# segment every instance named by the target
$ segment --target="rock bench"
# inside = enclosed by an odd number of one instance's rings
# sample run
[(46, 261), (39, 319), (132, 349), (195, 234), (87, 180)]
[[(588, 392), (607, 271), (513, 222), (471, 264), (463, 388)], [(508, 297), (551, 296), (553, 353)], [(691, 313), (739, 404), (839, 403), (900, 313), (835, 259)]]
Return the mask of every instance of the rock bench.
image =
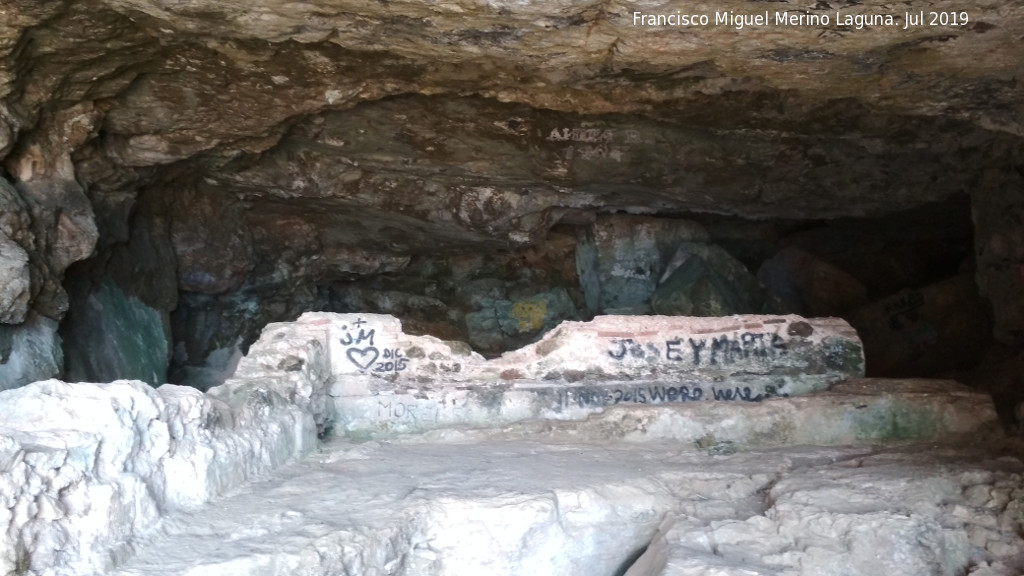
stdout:
[(490, 425), (533, 419), (579, 419), (610, 406), (699, 402), (759, 402), (769, 398), (801, 395), (827, 388), (832, 382), (864, 376), (864, 357), (855, 331), (841, 319), (806, 319), (795, 316), (737, 316), (721, 318), (602, 316), (590, 322), (564, 322), (538, 342), (488, 361), (458, 343), (443, 342), (431, 337), (405, 335), (394, 317), (375, 315), (327, 315), (305, 320), (325, 323), (333, 382), (328, 391), (338, 433), (354, 435), (417, 431), (459, 424)]

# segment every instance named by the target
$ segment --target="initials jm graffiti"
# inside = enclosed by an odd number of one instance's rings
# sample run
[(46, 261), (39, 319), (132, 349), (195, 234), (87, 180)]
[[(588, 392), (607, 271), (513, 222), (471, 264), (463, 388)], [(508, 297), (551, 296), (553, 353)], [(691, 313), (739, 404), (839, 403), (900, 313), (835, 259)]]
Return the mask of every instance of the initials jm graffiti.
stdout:
[(408, 369), (408, 360), (398, 348), (385, 348), (383, 351), (375, 345), (375, 328), (364, 327), (366, 321), (360, 318), (355, 321), (352, 326), (346, 325), (341, 325), (342, 335), (339, 339), (340, 344), (346, 347), (345, 354), (349, 362), (361, 371), (370, 371), (380, 373), (396, 373)]

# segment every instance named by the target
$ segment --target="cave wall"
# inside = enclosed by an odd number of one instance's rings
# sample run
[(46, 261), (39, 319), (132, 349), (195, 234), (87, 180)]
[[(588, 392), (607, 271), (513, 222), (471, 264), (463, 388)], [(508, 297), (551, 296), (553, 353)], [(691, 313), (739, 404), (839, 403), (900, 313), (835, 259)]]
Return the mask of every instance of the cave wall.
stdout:
[[(673, 219), (699, 217), (715, 243), (755, 274), (760, 264), (791, 244), (823, 262), (813, 269), (839, 268), (863, 285), (865, 304), (940, 277), (908, 273), (936, 258), (913, 246), (945, 241), (937, 226), (899, 245), (885, 244), (893, 257), (869, 259), (863, 247), (836, 248), (811, 229), (800, 236), (791, 222), (835, 222), (860, 242), (877, 243), (876, 229), (841, 223), (852, 217), (879, 218), (970, 197), (976, 256), (961, 272), (973, 274), (997, 341), (1019, 349), (1024, 328), (1021, 198), (1024, 134), (1019, 39), (1024, 32), (1023, 3), (971, 7), (969, 25), (948, 27), (701, 27), (680, 29), (635, 26), (628, 4), (345, 2), (227, 4), (213, 0), (171, 4), (139, 0), (13, 1), (0, 8), (0, 359), (5, 387), (62, 373), (61, 339), (81, 342), (94, 333), (87, 306), (115, 293), (139, 331), (122, 337), (150, 351), (145, 365), (169, 364), (172, 379), (229, 368), (265, 323), (315, 309), (405, 311), (417, 329), (468, 340), (493, 351), (527, 342), (558, 321), (603, 312), (589, 302), (574, 262), (578, 238), (611, 213)], [(786, 2), (779, 9), (858, 14), (890, 10), (878, 2), (834, 6)], [(720, 269), (688, 266), (675, 282), (722, 286)], [(107, 369), (68, 368), (83, 378), (103, 378), (126, 365), (113, 357)], [(731, 0), (715, 9), (759, 13), (763, 6)], [(911, 2), (906, 10), (961, 9), (949, 2)], [(689, 6), (671, 2), (643, 9), (670, 13)], [(715, 224), (717, 216), (747, 219), (745, 226)], [(673, 254), (657, 253), (658, 279)], [(131, 375), (160, 381), (159, 370)], [(910, 277), (901, 285), (884, 286), (901, 273)]]

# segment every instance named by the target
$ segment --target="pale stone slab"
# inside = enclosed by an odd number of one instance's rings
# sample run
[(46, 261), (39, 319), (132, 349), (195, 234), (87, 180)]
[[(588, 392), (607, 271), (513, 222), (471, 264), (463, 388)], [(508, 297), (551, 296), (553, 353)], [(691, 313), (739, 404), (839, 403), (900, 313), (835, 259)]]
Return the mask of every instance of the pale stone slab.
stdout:
[(950, 380), (904, 379), (855, 379), (834, 384), (830, 389), (798, 397), (766, 399), (762, 402), (708, 402), (655, 405), (620, 405), (582, 420), (547, 422), (532, 421), (506, 426), (502, 432), (510, 437), (530, 436), (542, 432), (546, 434), (568, 434), (580, 439), (601, 439), (640, 442), (667, 440), (713, 453), (725, 453), (737, 450), (775, 446), (859, 444), (958, 438), (968, 440), (982, 436), (1000, 434), (1000, 423), (990, 396)]
[(647, 382), (705, 384), (716, 382), (759, 383), (765, 396), (803, 393), (822, 388), (830, 382), (863, 375), (864, 359), (856, 332), (844, 320), (833, 318), (804, 319), (798, 316), (740, 315), (720, 318), (658, 316), (600, 316), (589, 322), (565, 322), (537, 343), (507, 354), (491, 363), (507, 376), (502, 379), (526, 379), (535, 381), (594, 382)]
[[(863, 375), (863, 356), (857, 334), (844, 320), (832, 318), (805, 319), (797, 316), (746, 315), (718, 318), (651, 316), (600, 316), (589, 322), (564, 322), (536, 343), (488, 362), (461, 344), (446, 343), (430, 337), (409, 336), (401, 332), (401, 323), (391, 316), (367, 314), (317, 315), (330, 318), (330, 346), (332, 370), (337, 380), (336, 395), (348, 395), (440, 383), (502, 381), (590, 382), (599, 381), (667, 381), (708, 382), (743, 376), (780, 377), (798, 392), (820, 387), (818, 383)], [(797, 386), (795, 379), (814, 382)]]
[(103, 573), (123, 547), (154, 528), (166, 511), (201, 505), (215, 495), (274, 468), (317, 445), (312, 417), (271, 391), (248, 394), (248, 400), (233, 407), (191, 388), (166, 385), (157, 390), (139, 381), (119, 381), (107, 384), (65, 383), (51, 379), (0, 393), (0, 503), (0, 523), (7, 529), (0, 533), (0, 573), (48, 576)]
[(446, 343), (431, 337), (405, 335), (394, 317), (368, 314), (317, 314), (302, 317), (327, 323), (333, 385), (329, 389), (338, 431), (355, 435), (416, 431), (459, 424), (484, 425), (534, 419), (578, 419), (611, 406), (715, 401), (759, 402), (767, 398), (799, 395), (827, 388), (832, 382), (864, 375), (864, 359), (857, 333), (841, 319), (751, 315), (714, 318), (651, 316), (600, 316), (589, 322), (564, 322), (537, 343), (488, 361), (460, 344)]
[(988, 576), (1018, 576), (1024, 544), (1019, 532), (1021, 461), (981, 447), (933, 444), (839, 447), (800, 447), (709, 455), (671, 442), (626, 443), (577, 441), (561, 434), (538, 439), (498, 440), (481, 435), (470, 442), (434, 442), (406, 437), (387, 442), (328, 442), (319, 453), (199, 512), (170, 517), (166, 531), (110, 576), (269, 576), (315, 574), (374, 576), (670, 576), (859, 576), (984, 574)]

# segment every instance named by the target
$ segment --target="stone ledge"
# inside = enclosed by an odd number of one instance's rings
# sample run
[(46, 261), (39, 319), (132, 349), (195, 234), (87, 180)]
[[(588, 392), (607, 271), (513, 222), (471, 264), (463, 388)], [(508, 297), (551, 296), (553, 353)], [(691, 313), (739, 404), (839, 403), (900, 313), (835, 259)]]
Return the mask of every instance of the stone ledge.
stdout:
[(798, 316), (743, 315), (720, 318), (649, 316), (600, 316), (589, 322), (563, 322), (538, 342), (488, 361), (459, 344), (446, 343), (428, 336), (404, 335), (399, 321), (391, 316), (368, 314), (317, 314), (304, 315), (300, 321), (329, 323), (331, 367), (337, 381), (330, 394), (337, 397), (460, 383), (527, 382), (629, 381), (634, 382), (681, 380), (691, 382), (712, 382), (737, 377), (780, 377), (791, 389), (779, 393), (800, 393), (820, 388), (831, 381), (864, 375), (864, 358), (856, 331), (840, 318), (805, 319)]
[(214, 496), (270, 470), (316, 446), (316, 429), (312, 417), (271, 389), (247, 395), (247, 401), (229, 405), (194, 389), (170, 385), (155, 389), (138, 381), (119, 381), (107, 384), (70, 384), (50, 379), (3, 393), (0, 402), (0, 523), (7, 528), (0, 539), (0, 573), (44, 575), (77, 574), (108, 567), (116, 551), (152, 529), (167, 511), (201, 505)]
[(421, 431), (455, 425), (501, 425), (529, 419), (580, 419), (613, 405), (679, 403), (710, 401), (759, 402), (768, 398), (805, 394), (826, 388), (835, 381), (864, 376), (864, 359), (857, 333), (842, 319), (806, 319), (796, 316), (737, 316), (718, 318), (647, 316), (601, 316), (590, 322), (564, 322), (538, 342), (489, 361), (463, 347), (430, 337), (405, 335), (398, 320), (389, 316), (363, 314), (308, 314), (301, 321), (327, 325), (333, 382), (329, 392), (337, 432), (358, 437)]
[(756, 403), (703, 402), (668, 405), (619, 406), (580, 421), (531, 422), (505, 428), (508, 435), (563, 434), (578, 438), (638, 441), (669, 440), (712, 452), (799, 445), (832, 445), (962, 439), (972, 436), (998, 436), (1002, 430), (990, 396), (949, 380), (920, 380), (858, 379), (835, 384), (830, 389), (799, 397), (767, 399)]

